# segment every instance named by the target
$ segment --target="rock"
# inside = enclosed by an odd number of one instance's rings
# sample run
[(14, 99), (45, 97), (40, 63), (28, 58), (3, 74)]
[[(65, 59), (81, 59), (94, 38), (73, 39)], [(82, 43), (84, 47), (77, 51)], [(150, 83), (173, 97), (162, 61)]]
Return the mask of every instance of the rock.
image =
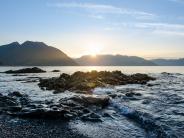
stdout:
[(85, 109), (82, 110), (84, 114), (85, 113), (90, 113), (90, 110), (85, 108)]
[(111, 96), (109, 97), (113, 98), (117, 97), (117, 94), (110, 94), (107, 96)]
[(141, 103), (143, 104), (147, 104), (151, 103), (151, 100), (147, 99), (146, 99)]
[(125, 96), (129, 97), (133, 97), (134, 95), (131, 91), (130, 93), (126, 93)]
[(21, 105), (28, 106), (30, 103), (30, 99), (27, 98), (29, 97), (22, 97), (18, 100), (20, 100)]
[(60, 70), (54, 70), (51, 72), (60, 72)]
[(146, 84), (148, 81), (155, 80), (155, 78), (151, 77), (146, 74), (142, 74), (138, 73), (137, 74), (131, 75), (130, 78), (132, 82), (132, 83), (139, 84)]
[(102, 71), (98, 72), (96, 71), (86, 72), (82, 72), (78, 71), (70, 75), (64, 73), (62, 74), (58, 77), (47, 79), (40, 79), (39, 86), (39, 87), (43, 89), (45, 88), (48, 90), (53, 90), (62, 91), (60, 92), (67, 90), (74, 92), (79, 93), (89, 94), (91, 91), (92, 90), (97, 87), (105, 87), (111, 85), (116, 85), (135, 84), (145, 84), (149, 81), (154, 80), (156, 79), (145, 74), (140, 74), (128, 75), (130, 76), (121, 73), (121, 71), (112, 71), (114, 72)]
[(147, 84), (148, 87), (153, 87), (155, 85), (153, 84)]
[(64, 98), (59, 100), (58, 102), (51, 101), (45, 100), (47, 101), (31, 101), (27, 95), (22, 94), (19, 92), (14, 92), (9, 94), (6, 96), (1, 95), (0, 98), (0, 113), (6, 114), (15, 117), (23, 118), (38, 119), (53, 119), (70, 120), (75, 118), (76, 119), (80, 119), (84, 121), (101, 122), (102, 120), (100, 115), (96, 113), (93, 112), (95, 111), (99, 111), (109, 103), (109, 99), (111, 99), (107, 96), (86, 95), (83, 95)]
[(3, 111), (4, 113), (8, 113), (8, 114), (21, 111), (22, 109), (23, 108), (27, 106), (29, 106), (30, 101), (29, 100), (28, 96), (26, 95), (24, 95), (19, 92), (12, 92), (14, 93), (10, 93), (6, 96), (1, 95), (0, 98), (0, 111)]
[(56, 94), (65, 92), (65, 90), (57, 90), (53, 91), (53, 94)]
[(84, 105), (88, 105), (86, 106), (91, 105), (95, 105), (103, 107), (108, 105), (110, 98), (108, 96), (104, 96), (90, 95), (84, 95), (86, 96), (82, 95), (80, 96), (76, 96), (71, 99), (73, 100)]
[(161, 84), (149, 84), (151, 83), (147, 84), (148, 87), (159, 86)]
[(163, 75), (171, 75), (171, 73), (165, 72), (160, 73)]
[(6, 110), (9, 112), (18, 112), (23, 108), (20, 106), (9, 106), (11, 107), (7, 107)]
[(39, 68), (35, 67), (31, 68), (27, 68), (18, 70), (10, 70), (3, 72), (8, 74), (21, 73), (43, 73), (47, 72)]
[(20, 92), (16, 91), (12, 93), (10, 93), (7, 95), (12, 97), (13, 96), (18, 97), (22, 97), (23, 96)]
[(19, 105), (16, 99), (6, 96), (0, 96), (0, 107), (6, 108), (12, 106), (18, 106)]
[(92, 91), (86, 91), (77, 90), (73, 91), (73, 92), (81, 94), (92, 94)]
[(128, 97), (139, 96), (143, 95), (140, 93), (131, 92), (124, 94)]
[(14, 74), (11, 76), (26, 76), (28, 75), (20, 74)]

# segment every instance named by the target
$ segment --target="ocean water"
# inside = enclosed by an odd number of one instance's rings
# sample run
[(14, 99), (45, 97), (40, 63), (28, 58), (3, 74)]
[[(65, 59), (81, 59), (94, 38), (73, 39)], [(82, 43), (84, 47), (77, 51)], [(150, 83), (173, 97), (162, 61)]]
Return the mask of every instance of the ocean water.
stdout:
[[(63, 73), (68, 73), (70, 74), (76, 71), (88, 71), (95, 70), (99, 71), (104, 70), (112, 71), (115, 70), (119, 70), (126, 74), (141, 73), (145, 73), (157, 78), (155, 81), (150, 81), (148, 84), (150, 85), (133, 85), (135, 84), (128, 85), (118, 86), (107, 88), (97, 88), (92, 92), (97, 95), (105, 95), (116, 94), (116, 98), (111, 98), (110, 105), (104, 110), (109, 113), (113, 117), (109, 118), (103, 118), (103, 123), (95, 123), (76, 121), (70, 122), (71, 128), (75, 129), (80, 133), (90, 137), (101, 137), (99, 138), (114, 137), (118, 138), (125, 137), (144, 137), (152, 138), (159, 137), (184, 137), (184, 67), (118, 67), (120, 66), (112, 67), (58, 67), (39, 67), (47, 71), (47, 73), (35, 74), (27, 74), (20, 76), (15, 76), (8, 74), (0, 73), (0, 93), (7, 94), (14, 91), (19, 91), (19, 92), (28, 94), (32, 100), (41, 100), (52, 99), (57, 101), (63, 97), (66, 97), (74, 95), (74, 93), (68, 91), (60, 94), (53, 94), (52, 91), (43, 91), (37, 86), (39, 78), (45, 78), (56, 77)], [(26, 67), (0, 67), (0, 72), (12, 69), (13, 70), (22, 68)], [(143, 94), (140, 96), (128, 97), (124, 95), (129, 92), (133, 92)], [(50, 72), (56, 69), (61, 70), (61, 72), (57, 73)]]

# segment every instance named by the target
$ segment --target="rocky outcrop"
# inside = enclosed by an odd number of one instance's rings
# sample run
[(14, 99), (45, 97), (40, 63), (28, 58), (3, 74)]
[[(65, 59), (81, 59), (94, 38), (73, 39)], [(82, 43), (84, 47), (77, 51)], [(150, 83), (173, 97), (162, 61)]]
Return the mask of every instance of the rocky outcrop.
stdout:
[(18, 70), (9, 70), (4, 72), (8, 74), (12, 74), (17, 73), (15, 74), (20, 73), (43, 73), (47, 72), (39, 68), (35, 67), (31, 68), (27, 68)]
[(24, 118), (41, 119), (58, 119), (62, 120), (79, 119), (86, 121), (90, 121), (97, 122), (102, 121), (101, 116), (100, 114), (94, 112), (93, 110), (99, 110), (103, 108), (108, 105), (109, 101), (109, 97), (107, 96), (101, 96), (103, 97), (89, 95), (81, 96), (83, 95), (77, 96), (72, 96), (74, 97), (60, 99), (58, 102), (48, 101), (31, 101), (27, 95), (22, 94), (18, 92), (15, 92), (11, 93), (6, 96), (0, 95), (0, 112), (3, 114), (7, 114), (16, 117)]
[(60, 75), (60, 77), (53, 78), (47, 79), (40, 79), (40, 83), (38, 85), (43, 89), (51, 90), (55, 90), (56, 91), (55, 93), (63, 92), (67, 90), (74, 91), (78, 93), (90, 93), (90, 89), (91, 90), (97, 87), (105, 87), (110, 85), (114, 86), (115, 85), (136, 84), (145, 84), (149, 81), (151, 80), (155, 80), (156, 79), (145, 74), (141, 74), (127, 75), (124, 74), (120, 71), (112, 71), (114, 72), (102, 71), (98, 72), (96, 71), (92, 71), (90, 72), (76, 72), (71, 75), (66, 74), (64, 73)]

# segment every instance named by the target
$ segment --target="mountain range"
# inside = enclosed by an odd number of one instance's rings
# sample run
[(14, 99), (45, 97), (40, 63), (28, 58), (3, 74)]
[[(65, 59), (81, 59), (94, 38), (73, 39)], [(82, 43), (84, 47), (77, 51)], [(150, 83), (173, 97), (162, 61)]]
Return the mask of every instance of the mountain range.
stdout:
[(86, 66), (156, 66), (156, 64), (152, 62), (139, 57), (133, 56), (116, 55), (98, 55), (95, 57), (89, 56), (91, 55), (85, 55), (87, 56), (83, 56), (80, 58), (75, 59), (75, 60), (79, 65)]
[(3, 65), (18, 66), (73, 66), (78, 64), (75, 61), (69, 57), (63, 52), (53, 47), (49, 46), (42, 42), (37, 42), (27, 41), (22, 44), (17, 43), (19, 42), (14, 42), (6, 45), (0, 46), (0, 63), (1, 61)]
[(147, 60), (143, 58), (134, 56), (116, 55), (98, 55), (94, 57), (90, 55), (86, 55), (79, 58), (72, 59), (70, 57), (60, 50), (51, 46), (46, 45), (45, 43), (41, 42), (26, 41), (25, 43), (19, 44), (18, 42), (14, 42), (9, 44), (0, 46), (0, 65), (9, 66), (78, 66), (76, 65), (85, 66), (184, 66), (184, 58), (178, 59), (161, 59)]
[(181, 59), (157, 59), (151, 60), (151, 61), (159, 66), (184, 66), (184, 58), (179, 58)]

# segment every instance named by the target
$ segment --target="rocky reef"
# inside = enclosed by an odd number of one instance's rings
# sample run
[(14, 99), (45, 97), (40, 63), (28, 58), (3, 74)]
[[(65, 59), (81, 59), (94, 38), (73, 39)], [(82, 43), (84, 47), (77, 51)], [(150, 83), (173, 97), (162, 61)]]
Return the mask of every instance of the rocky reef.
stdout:
[(54, 94), (55, 93), (58, 93), (63, 92), (67, 90), (72, 91), (79, 93), (89, 94), (91, 90), (97, 87), (104, 87), (117, 85), (136, 84), (146, 84), (148, 81), (155, 80), (155, 78), (151, 77), (146, 74), (140, 74), (126, 75), (124, 74), (120, 71), (112, 71), (114, 72), (102, 71), (99, 72), (95, 71), (87, 72), (83, 72), (77, 71), (79, 72), (76, 72), (71, 75), (63, 73), (58, 77), (46, 79), (40, 79), (40, 83), (38, 85), (43, 89), (51, 90), (55, 90)]
[(100, 115), (93, 111), (100, 110), (107, 106), (110, 98), (107, 96), (84, 95), (76, 95), (69, 98), (63, 98), (56, 102), (52, 101), (44, 100), (46, 101), (36, 101), (36, 102), (29, 99), (28, 95), (22, 94), (19, 92), (14, 92), (7, 95), (6, 96), (1, 94), (0, 97), (0, 113), (10, 115), (16, 117), (25, 118), (42, 119), (40, 118), (51, 119), (69, 120), (72, 119), (80, 119), (86, 121), (90, 121), (97, 122), (102, 121), (101, 119), (101, 115)]
[(39, 68), (35, 67), (31, 68), (26, 68), (18, 70), (10, 70), (3, 72), (9, 74), (13, 74), (16, 73), (14, 74), (21, 73), (43, 73), (47, 72)]

